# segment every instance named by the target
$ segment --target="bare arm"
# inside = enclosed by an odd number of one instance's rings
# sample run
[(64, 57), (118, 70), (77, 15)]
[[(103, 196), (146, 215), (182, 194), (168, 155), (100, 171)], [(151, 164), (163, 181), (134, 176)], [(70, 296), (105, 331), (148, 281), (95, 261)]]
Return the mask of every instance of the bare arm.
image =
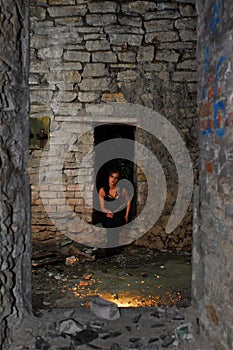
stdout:
[(128, 223), (128, 219), (129, 213), (131, 206), (131, 202), (130, 198), (126, 189), (124, 188), (122, 191), (122, 193), (125, 199), (127, 204), (126, 207), (126, 212), (125, 217), (126, 223)]
[(101, 211), (104, 213), (106, 213), (106, 216), (111, 218), (113, 217), (113, 213), (109, 210), (106, 209), (104, 204), (105, 192), (103, 188), (102, 187), (99, 191), (99, 199)]

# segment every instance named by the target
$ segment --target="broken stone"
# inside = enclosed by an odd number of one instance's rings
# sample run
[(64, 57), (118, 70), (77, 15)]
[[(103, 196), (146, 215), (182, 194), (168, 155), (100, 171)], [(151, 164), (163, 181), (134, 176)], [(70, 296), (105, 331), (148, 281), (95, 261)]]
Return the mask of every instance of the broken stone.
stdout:
[(167, 336), (163, 341), (162, 347), (168, 347), (173, 343), (175, 339), (171, 336)]
[(178, 327), (175, 330), (176, 339), (179, 341), (189, 340), (193, 338), (192, 331), (192, 326), (189, 322), (189, 324), (185, 324)]
[(149, 344), (159, 341), (159, 338), (157, 337), (153, 338), (151, 338), (148, 342)]
[(135, 343), (139, 341), (141, 339), (137, 337), (134, 338), (129, 338), (129, 341), (133, 343)]
[(70, 320), (65, 320), (60, 323), (59, 328), (59, 332), (63, 334), (74, 335), (82, 331), (84, 327), (76, 321), (72, 319), (68, 319)]
[(90, 280), (92, 277), (92, 275), (90, 274), (88, 274), (84, 276), (85, 281), (86, 280)]
[(48, 306), (52, 304), (49, 302), (43, 301), (43, 305), (46, 306)]
[(34, 316), (39, 318), (43, 317), (43, 313), (41, 311), (37, 310), (33, 310), (33, 314)]
[(104, 322), (97, 320), (93, 320), (95, 321), (90, 321), (88, 325), (88, 326), (94, 330), (102, 330), (104, 326)]
[(174, 316), (173, 319), (174, 320), (179, 320), (177, 321), (181, 320), (184, 320), (185, 318), (183, 315), (179, 314), (178, 314)]
[(62, 280), (62, 277), (58, 275), (57, 275), (53, 277), (57, 280)]
[(138, 323), (138, 322), (142, 315), (140, 314), (136, 316), (135, 316), (132, 321), (134, 323)]
[(115, 331), (117, 332), (110, 332), (110, 333), (103, 336), (102, 339), (105, 339), (103, 340), (111, 338), (116, 338), (116, 337), (121, 335), (123, 333), (119, 332)]
[(82, 287), (88, 286), (88, 282), (86, 281), (82, 281), (82, 279), (79, 283), (79, 286), (84, 286)]
[(111, 320), (115, 320), (121, 317), (120, 316), (119, 310), (117, 304), (113, 303), (102, 298), (97, 297), (92, 301), (91, 300), (90, 305), (91, 311), (97, 316), (106, 319)]
[(75, 347), (76, 346), (86, 344), (87, 344), (98, 338), (98, 333), (94, 331), (90, 330), (84, 330), (80, 332), (73, 338), (74, 340)]
[(156, 309), (154, 312), (149, 315), (156, 318), (160, 318), (160, 314)]

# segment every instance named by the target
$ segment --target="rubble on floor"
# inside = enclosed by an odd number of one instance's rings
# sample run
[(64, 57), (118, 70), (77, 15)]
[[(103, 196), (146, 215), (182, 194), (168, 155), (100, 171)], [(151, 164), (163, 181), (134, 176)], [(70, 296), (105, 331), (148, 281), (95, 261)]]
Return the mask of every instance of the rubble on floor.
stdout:
[[(112, 251), (107, 255), (105, 251), (91, 250), (84, 250), (83, 255), (72, 255), (56, 262), (48, 264), (47, 259), (45, 264), (41, 265), (44, 260), (37, 260), (38, 266), (33, 266), (32, 272), (33, 276), (32, 284), (33, 300), (33, 307), (38, 309), (49, 308), (70, 308), (81, 304), (85, 300), (89, 301), (93, 296), (99, 296), (113, 302), (122, 307), (135, 307), (144, 306), (173, 305), (179, 303), (179, 306), (189, 306), (191, 294), (191, 255), (187, 254), (158, 253), (154, 250), (131, 246)], [(96, 261), (90, 261), (94, 257)], [(81, 257), (85, 258), (81, 261)]]
[[(73, 350), (79, 349), (121, 350), (131, 350), (135, 349), (150, 350), (171, 349), (194, 350), (211, 350), (210, 346), (200, 332), (200, 327), (196, 312), (192, 308), (165, 307), (118, 308), (116, 304), (101, 299), (93, 300), (95, 307), (79, 307), (72, 309), (35, 310), (33, 315), (26, 317), (20, 328), (17, 331), (13, 343), (10, 345), (9, 350)], [(113, 317), (106, 317), (106, 310), (108, 315), (111, 310), (114, 310)], [(116, 313), (119, 313), (119, 317), (115, 317)]]

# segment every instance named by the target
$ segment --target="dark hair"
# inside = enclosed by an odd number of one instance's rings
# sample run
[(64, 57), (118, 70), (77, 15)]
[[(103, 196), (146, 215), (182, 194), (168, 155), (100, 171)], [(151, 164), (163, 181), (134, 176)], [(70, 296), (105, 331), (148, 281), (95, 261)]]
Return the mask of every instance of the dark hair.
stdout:
[(115, 173), (118, 173), (120, 178), (120, 172), (117, 168), (113, 168), (107, 171), (109, 172), (107, 172), (108, 178), (107, 176), (106, 180), (103, 186), (105, 193), (108, 194), (109, 192), (109, 183), (108, 181), (110, 180), (108, 180), (111, 175)]
[(115, 173), (118, 173), (120, 177), (120, 171), (116, 168), (112, 168), (114, 169), (110, 169), (108, 172), (108, 176), (110, 176)]

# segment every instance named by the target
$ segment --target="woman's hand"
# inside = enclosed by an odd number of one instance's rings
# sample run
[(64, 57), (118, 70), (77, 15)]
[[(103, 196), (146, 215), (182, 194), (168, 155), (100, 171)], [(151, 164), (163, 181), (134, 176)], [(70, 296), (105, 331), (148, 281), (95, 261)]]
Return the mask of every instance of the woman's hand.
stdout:
[(110, 212), (107, 212), (106, 216), (109, 218), (113, 218), (114, 213), (113, 215), (113, 213), (109, 211)]

